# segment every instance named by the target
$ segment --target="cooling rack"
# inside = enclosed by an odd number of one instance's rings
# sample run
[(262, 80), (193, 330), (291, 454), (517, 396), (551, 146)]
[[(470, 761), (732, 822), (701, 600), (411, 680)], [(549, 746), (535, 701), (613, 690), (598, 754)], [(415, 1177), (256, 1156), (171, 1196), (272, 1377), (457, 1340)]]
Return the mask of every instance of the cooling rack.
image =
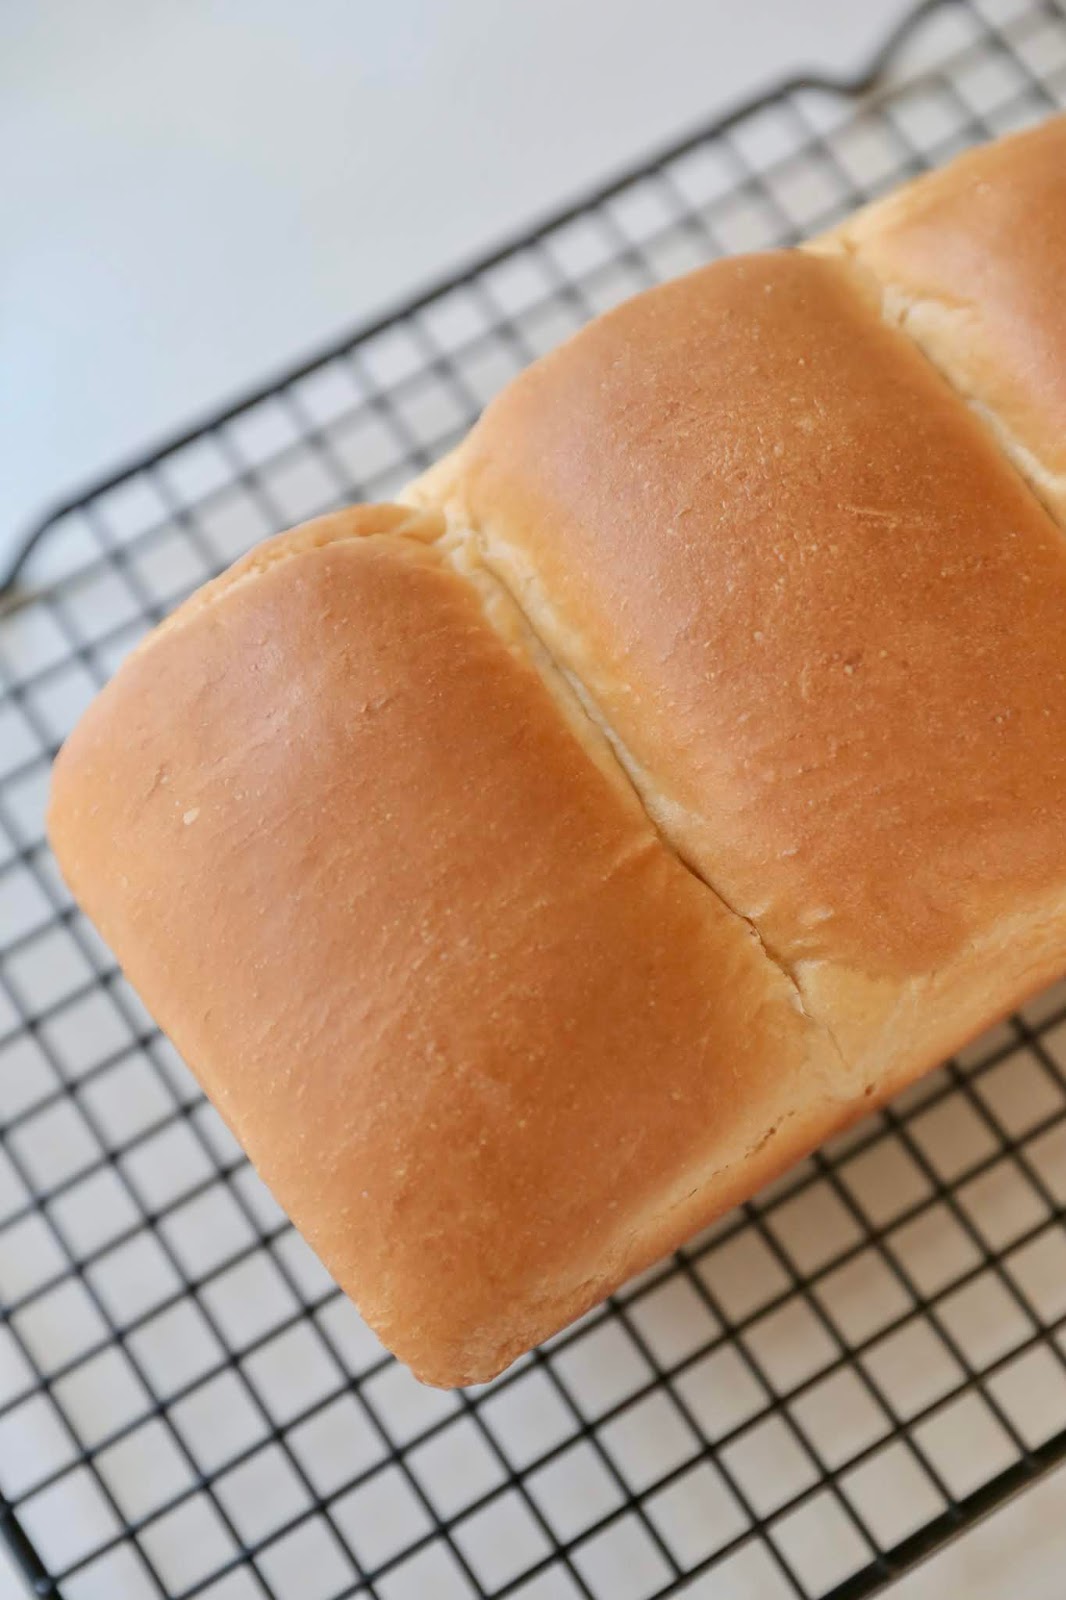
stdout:
[(65, 892), (42, 835), (49, 760), (78, 713), (147, 627), (259, 537), (353, 498), (385, 498), (463, 433), (486, 399), (529, 360), (620, 297), (723, 252), (793, 243), (926, 165), (1066, 105), (1066, 13), (1055, 4), (946, 0), (922, 7), (877, 65), (889, 78), (849, 85), (797, 80), (668, 151), (503, 250), (61, 507), (28, 539), (0, 618), (0, 1531), (35, 1594), (85, 1600), (207, 1596), (219, 1600), (449, 1600), (506, 1595), (531, 1600), (761, 1600), (865, 1597), (1066, 1457), (1066, 992), (1062, 984), (488, 1386), (449, 1395), (421, 1388), (384, 1352), (279, 1211)]

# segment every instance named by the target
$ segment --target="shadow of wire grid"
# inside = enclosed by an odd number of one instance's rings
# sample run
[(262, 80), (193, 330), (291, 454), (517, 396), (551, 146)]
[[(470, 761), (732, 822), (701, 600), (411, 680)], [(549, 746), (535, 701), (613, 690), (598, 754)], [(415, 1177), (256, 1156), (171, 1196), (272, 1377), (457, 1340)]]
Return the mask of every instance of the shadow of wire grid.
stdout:
[(623, 296), (718, 253), (790, 243), (958, 147), (1024, 124), (1066, 103), (1066, 15), (1058, 5), (946, 2), (913, 33), (892, 90), (860, 107), (825, 89), (795, 88), (640, 172), (591, 204), (80, 503), (49, 526), (0, 625), (0, 1470), (0, 1526), (38, 1593), (90, 1600), (169, 1596), (416, 1599), (511, 1595), (529, 1600), (645, 1600), (666, 1594), (726, 1600), (865, 1595), (1066, 1453), (1066, 986), (1059, 987), (487, 1387), (449, 1395), (421, 1388), (386, 1355), (277, 1208), (66, 894), (42, 837), (49, 758), (84, 705), (150, 623), (259, 537), (355, 497), (383, 498), (463, 433), (485, 400), (532, 357)]

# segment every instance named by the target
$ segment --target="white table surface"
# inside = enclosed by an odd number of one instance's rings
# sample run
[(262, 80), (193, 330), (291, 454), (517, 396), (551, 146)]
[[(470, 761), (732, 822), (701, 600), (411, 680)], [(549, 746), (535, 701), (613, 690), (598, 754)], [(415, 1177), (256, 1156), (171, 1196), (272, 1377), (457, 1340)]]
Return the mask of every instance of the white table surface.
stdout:
[[(65, 492), (276, 370), (638, 156), (775, 78), (804, 66), (852, 68), (906, 6), (890, 0), (586, 0), (215, 0), (3, 0), (0, 24), (0, 549)], [(1056, 1474), (895, 1587), (894, 1599), (1060, 1600), (1066, 1566), (1066, 1475)], [(0, 1558), (0, 1597), (22, 1593)]]
[(852, 67), (907, 3), (901, 0), (565, 0), (180, 0), (2, 0), (0, 27), (0, 541), (66, 490), (302, 356), (317, 345), (775, 76), (804, 64)]

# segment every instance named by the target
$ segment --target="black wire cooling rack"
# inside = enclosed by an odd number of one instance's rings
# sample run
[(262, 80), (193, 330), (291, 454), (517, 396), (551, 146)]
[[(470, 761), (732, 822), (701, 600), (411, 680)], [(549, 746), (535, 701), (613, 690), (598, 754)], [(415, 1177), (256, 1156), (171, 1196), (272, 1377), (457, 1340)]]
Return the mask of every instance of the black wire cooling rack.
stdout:
[(867, 1595), (1066, 1456), (1066, 985), (1047, 995), (489, 1386), (449, 1395), (421, 1388), (385, 1354), (276, 1207), (65, 893), (42, 835), (49, 760), (77, 714), (148, 625), (262, 535), (353, 498), (384, 498), (463, 433), (486, 398), (532, 357), (618, 298), (724, 251), (793, 243), (916, 170), (1066, 104), (1066, 13), (1054, 4), (942, 0), (896, 41), (890, 85), (864, 97), (811, 80), (791, 84), (668, 152), (502, 252), (63, 507), (34, 536), (0, 618), (0, 1530), (35, 1594), (77, 1600), (210, 1596), (217, 1600), (437, 1600), (506, 1595), (532, 1600), (736, 1600)]

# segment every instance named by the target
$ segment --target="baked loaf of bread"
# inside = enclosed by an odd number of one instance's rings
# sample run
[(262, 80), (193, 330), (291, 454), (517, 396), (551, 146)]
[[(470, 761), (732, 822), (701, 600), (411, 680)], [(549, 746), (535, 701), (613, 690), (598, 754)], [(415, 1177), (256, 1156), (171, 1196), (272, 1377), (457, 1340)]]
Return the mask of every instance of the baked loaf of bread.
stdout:
[(1066, 139), (1061, 120), (970, 156), (880, 204), (810, 249), (722, 261), (625, 303), (533, 367), (496, 400), (461, 448), (411, 488), (404, 505), (354, 508), (267, 542), (186, 603), (126, 663), (63, 748), (54, 776), (50, 835), (69, 884), (276, 1194), (385, 1342), (427, 1382), (482, 1381), (1066, 968), (1066, 540)]

